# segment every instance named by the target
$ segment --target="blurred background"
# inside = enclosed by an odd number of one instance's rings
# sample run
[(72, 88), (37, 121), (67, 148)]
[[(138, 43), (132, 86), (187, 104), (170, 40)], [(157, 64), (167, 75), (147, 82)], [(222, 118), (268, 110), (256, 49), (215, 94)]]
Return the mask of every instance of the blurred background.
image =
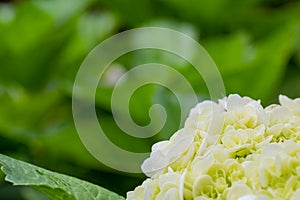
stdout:
[[(183, 32), (196, 40), (206, 49), (218, 66), (223, 78), (227, 94), (236, 93), (249, 96), (255, 99), (261, 99), (263, 105), (278, 102), (277, 98), (280, 93), (294, 98), (300, 96), (300, 0), (212, 0), (208, 1), (188, 0), (98, 0), (68, 0), (34, 1), (2, 0), (0, 4), (0, 153), (12, 156), (48, 169), (81, 178), (102, 186), (125, 196), (128, 190), (132, 190), (144, 180), (145, 176), (141, 174), (129, 174), (121, 173), (104, 166), (91, 156), (80, 142), (74, 126), (71, 107), (73, 82), (77, 71), (87, 54), (100, 42), (117, 33), (133, 28), (147, 26), (155, 26), (171, 28)], [(155, 85), (146, 85), (135, 92), (130, 101), (130, 112), (136, 123), (142, 125), (149, 123), (148, 109), (154, 103), (160, 103), (166, 108), (168, 116), (167, 122), (159, 134), (147, 139), (137, 139), (124, 134), (116, 125), (111, 114), (110, 99), (115, 79), (136, 65), (151, 62), (163, 63), (173, 67), (187, 78), (196, 92), (200, 101), (209, 97), (206, 87), (202, 79), (186, 61), (165, 52), (150, 50), (142, 50), (126, 54), (121, 57), (110, 67), (98, 88), (96, 96), (96, 105), (97, 113), (101, 118), (100, 122), (108, 136), (116, 145), (128, 150), (138, 152), (148, 152), (153, 143), (168, 138), (178, 129), (180, 118), (180, 110), (177, 99), (168, 89)], [(0, 199), (48, 199), (31, 189), (20, 187), (13, 187), (2, 179), (4, 174), (0, 174)]]

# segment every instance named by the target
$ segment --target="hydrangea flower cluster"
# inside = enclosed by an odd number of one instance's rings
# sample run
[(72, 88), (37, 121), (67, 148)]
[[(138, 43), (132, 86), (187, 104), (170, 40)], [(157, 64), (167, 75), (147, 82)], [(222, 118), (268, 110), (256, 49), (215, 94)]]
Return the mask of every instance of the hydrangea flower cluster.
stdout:
[(295, 200), (300, 198), (300, 98), (293, 100), (285, 96), (279, 95), (280, 105), (270, 105), (264, 109), (259, 102), (247, 97), (242, 97), (235, 94), (227, 97), (216, 103), (212, 101), (201, 102), (192, 109), (183, 129), (175, 133), (168, 141), (164, 141), (154, 144), (149, 158), (144, 161), (141, 169), (150, 177), (134, 190), (127, 193), (127, 200), (187, 200), (226, 199), (249, 200), (288, 199)]

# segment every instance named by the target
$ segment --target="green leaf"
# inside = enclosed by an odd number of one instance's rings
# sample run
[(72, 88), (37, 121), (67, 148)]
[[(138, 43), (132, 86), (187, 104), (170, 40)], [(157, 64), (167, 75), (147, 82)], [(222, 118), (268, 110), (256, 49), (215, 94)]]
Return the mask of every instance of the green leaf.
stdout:
[(222, 75), (226, 89), (227, 94), (236, 93), (260, 99), (264, 102), (269, 98), (279, 85), (290, 59), (293, 55), (295, 51), (295, 45), (299, 39), (299, 22), (291, 21), (290, 22), (282, 25), (277, 29), (272, 32), (269, 32), (269, 35), (258, 41), (250, 41), (251, 36), (246, 33), (240, 33), (240, 32), (224, 37), (207, 40), (205, 47), (215, 61)]
[(1, 169), (6, 175), (5, 180), (10, 182), (15, 185), (30, 186), (46, 194), (50, 197), (54, 199), (63, 200), (104, 200), (110, 200), (124, 199), (124, 198), (110, 191), (95, 185), (79, 179), (65, 175), (53, 172), (47, 170), (9, 157), (4, 155), (0, 154), (0, 162), (3, 166), (2, 165)]

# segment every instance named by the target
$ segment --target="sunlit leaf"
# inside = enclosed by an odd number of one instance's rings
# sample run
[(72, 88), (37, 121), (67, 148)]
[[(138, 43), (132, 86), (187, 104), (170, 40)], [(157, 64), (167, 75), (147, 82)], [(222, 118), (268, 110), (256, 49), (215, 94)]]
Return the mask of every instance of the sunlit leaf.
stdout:
[(69, 200), (101, 200), (101, 199), (105, 200), (112, 199), (110, 200), (124, 199), (124, 198), (114, 193), (93, 184), (76, 178), (53, 172), (44, 169), (6, 156), (0, 154), (0, 163), (3, 165), (1, 169), (6, 175), (5, 180), (12, 183), (16, 185), (30, 186), (46, 194), (52, 198), (56, 199)]

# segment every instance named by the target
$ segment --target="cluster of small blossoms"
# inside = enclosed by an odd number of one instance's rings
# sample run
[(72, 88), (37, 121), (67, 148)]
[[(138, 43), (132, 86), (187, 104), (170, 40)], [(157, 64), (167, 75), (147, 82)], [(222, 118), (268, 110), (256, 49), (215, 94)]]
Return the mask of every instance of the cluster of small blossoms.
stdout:
[(201, 102), (192, 109), (183, 129), (175, 133), (168, 141), (164, 141), (154, 144), (149, 158), (144, 161), (142, 169), (149, 178), (134, 190), (127, 193), (127, 200), (191, 200), (220, 199), (254, 200), (289, 199), (293, 200), (300, 199), (300, 98), (293, 100), (285, 96), (279, 96), (280, 105), (271, 105), (264, 109), (259, 102), (246, 97), (241, 97), (235, 94), (221, 100), (217, 103), (210, 101)]

